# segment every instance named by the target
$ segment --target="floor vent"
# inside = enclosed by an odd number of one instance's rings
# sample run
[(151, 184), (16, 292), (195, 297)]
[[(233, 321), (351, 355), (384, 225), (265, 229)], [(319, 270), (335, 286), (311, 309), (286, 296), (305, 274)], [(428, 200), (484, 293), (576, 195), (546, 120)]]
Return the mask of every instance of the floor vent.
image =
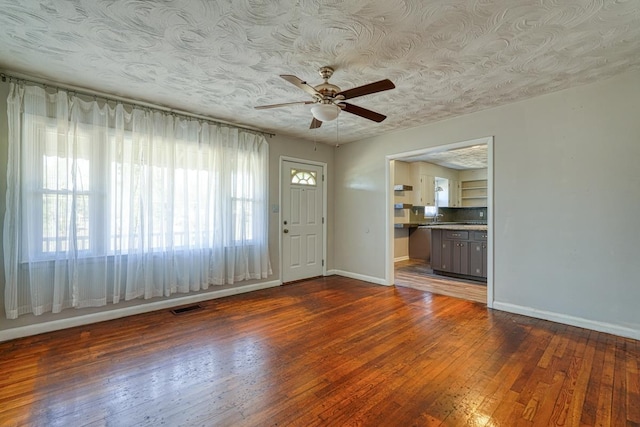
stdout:
[(195, 305), (191, 305), (178, 308), (169, 311), (175, 315), (178, 315), (183, 314), (197, 310), (199, 310), (203, 308), (203, 306), (199, 304), (193, 304)]

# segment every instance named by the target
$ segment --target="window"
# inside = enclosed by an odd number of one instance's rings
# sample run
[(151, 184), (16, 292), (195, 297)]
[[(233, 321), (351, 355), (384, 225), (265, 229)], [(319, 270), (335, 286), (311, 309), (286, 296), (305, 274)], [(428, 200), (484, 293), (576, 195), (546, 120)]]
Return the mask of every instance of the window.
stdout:
[[(23, 313), (57, 312), (67, 307), (100, 306), (134, 298), (150, 298), (207, 289), (209, 285), (233, 284), (237, 281), (267, 278), (271, 271), (268, 252), (268, 216), (267, 207), (268, 147), (264, 136), (231, 127), (181, 118), (161, 112), (135, 108), (128, 113), (120, 103), (114, 107), (81, 100), (62, 91), (48, 93), (41, 87), (11, 83), (7, 100), (9, 127), (8, 185), (5, 224), (13, 232), (5, 234), (4, 244), (7, 278), (6, 317), (14, 318)], [(307, 186), (315, 182), (315, 177), (304, 177)]]
[[(159, 250), (168, 246), (176, 248), (205, 247), (214, 239), (212, 227), (203, 231), (199, 225), (211, 222), (213, 212), (205, 201), (215, 200), (217, 175), (200, 164), (180, 164), (174, 169), (158, 160), (163, 156), (147, 161), (141, 153), (139, 144), (134, 144), (131, 133), (126, 131), (121, 142), (121, 153), (130, 153), (110, 162), (104, 177), (92, 177), (101, 167), (104, 150), (91, 150), (91, 133), (81, 126), (77, 129), (73, 147), (60, 148), (55, 124), (43, 118), (33, 118), (39, 121), (44, 132), (43, 142), (34, 146), (37, 157), (42, 159), (40, 185), (34, 188), (32, 196), (34, 209), (42, 218), (42, 226), (30, 234), (32, 247), (43, 248), (35, 253), (36, 257), (45, 259), (72, 251), (81, 256), (121, 253), (147, 248)], [(233, 225), (225, 241), (227, 246), (254, 241), (254, 224), (256, 189), (255, 179), (250, 172), (232, 172), (230, 180), (230, 211), (227, 217)], [(202, 157), (205, 149), (200, 145), (177, 141), (173, 150), (177, 157), (185, 161)], [(315, 172), (301, 172), (299, 180), (302, 185), (315, 185)], [(122, 232), (122, 230), (140, 230), (146, 226), (149, 231), (147, 240), (140, 238), (139, 233)], [(150, 216), (145, 220), (142, 216), (146, 209)], [(165, 192), (173, 188), (172, 198)], [(110, 136), (109, 143), (115, 144), (114, 136)]]
[(253, 231), (252, 227), (253, 221), (253, 201), (255, 197), (254, 192), (254, 184), (250, 175), (246, 173), (235, 173), (232, 179), (233, 184), (232, 197), (233, 208), (232, 213), (233, 221), (234, 225), (233, 229), (233, 233), (228, 244), (231, 245), (241, 242), (251, 242), (253, 239)]
[(309, 186), (316, 186), (316, 172), (314, 171), (291, 169), (291, 183), (293, 184)]
[[(91, 175), (96, 167), (96, 160), (88, 149), (89, 135), (80, 128), (76, 130), (76, 136), (73, 140), (73, 147), (69, 144), (60, 144), (59, 137), (55, 121), (47, 118), (34, 116), (30, 118), (34, 125), (32, 131), (39, 136), (28, 140), (27, 151), (34, 155), (41, 167), (28, 168), (33, 172), (35, 178), (34, 185), (28, 186), (26, 191), (29, 208), (40, 219), (30, 234), (31, 240), (30, 245), (33, 249), (30, 256), (35, 258), (47, 258), (70, 251), (86, 255), (96, 251), (100, 225), (104, 220), (104, 212), (100, 209), (102, 205), (97, 199), (102, 191), (98, 188), (99, 180), (93, 179)], [(71, 156), (71, 151), (77, 154)]]

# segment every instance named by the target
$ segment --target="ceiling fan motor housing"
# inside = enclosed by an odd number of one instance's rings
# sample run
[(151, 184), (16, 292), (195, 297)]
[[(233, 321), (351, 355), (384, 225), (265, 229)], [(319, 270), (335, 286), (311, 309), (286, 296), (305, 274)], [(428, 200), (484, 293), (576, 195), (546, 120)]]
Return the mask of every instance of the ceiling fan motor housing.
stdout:
[(333, 75), (334, 69), (330, 67), (326, 66), (325, 67), (321, 67), (318, 71), (324, 82), (313, 88), (325, 97), (333, 98), (333, 97), (342, 90), (338, 86), (328, 83), (328, 79)]
[(337, 86), (326, 82), (325, 82), (314, 87), (317, 91), (325, 97), (329, 97), (331, 98), (335, 97), (336, 94), (342, 90)]

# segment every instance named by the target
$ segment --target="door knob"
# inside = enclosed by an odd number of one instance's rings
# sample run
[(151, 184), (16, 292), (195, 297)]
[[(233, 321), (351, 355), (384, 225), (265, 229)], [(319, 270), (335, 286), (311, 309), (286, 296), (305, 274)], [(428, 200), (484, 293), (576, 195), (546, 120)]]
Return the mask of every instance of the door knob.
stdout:
[(286, 235), (289, 231), (288, 229), (284, 229), (283, 231)]

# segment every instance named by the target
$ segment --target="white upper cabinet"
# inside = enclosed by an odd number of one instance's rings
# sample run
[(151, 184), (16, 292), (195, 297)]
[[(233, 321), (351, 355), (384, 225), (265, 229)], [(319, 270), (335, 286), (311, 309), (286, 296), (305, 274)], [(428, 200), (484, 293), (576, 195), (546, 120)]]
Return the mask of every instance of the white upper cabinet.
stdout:
[(420, 162), (411, 163), (411, 179), (413, 187), (413, 206), (435, 206), (435, 177), (424, 172), (424, 163)]
[(457, 207), (461, 206), (460, 193), (460, 184), (458, 180), (449, 179), (448, 187), (449, 193), (449, 202), (448, 207)]

